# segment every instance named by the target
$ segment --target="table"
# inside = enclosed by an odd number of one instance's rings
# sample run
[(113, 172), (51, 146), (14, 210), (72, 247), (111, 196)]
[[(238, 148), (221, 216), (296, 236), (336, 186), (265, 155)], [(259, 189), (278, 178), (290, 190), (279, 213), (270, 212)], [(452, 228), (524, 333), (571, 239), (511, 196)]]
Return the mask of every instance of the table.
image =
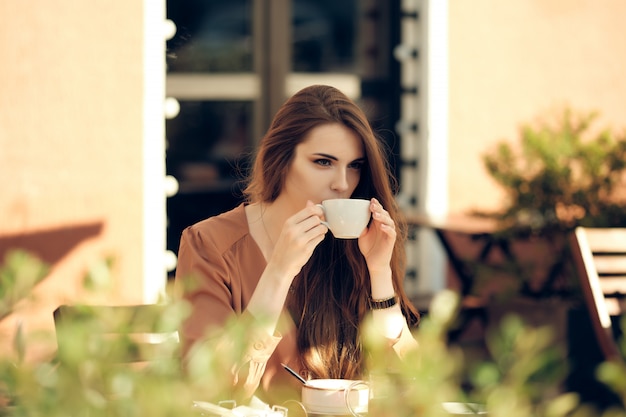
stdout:
[(443, 216), (434, 216), (419, 212), (405, 213), (410, 228), (429, 228), (435, 233), (445, 252), (451, 269), (446, 287), (458, 291), (460, 298), (460, 309), (456, 322), (448, 334), (449, 341), (470, 347), (480, 354), (485, 330), (502, 316), (503, 310), (521, 308), (525, 313), (525, 319), (535, 320), (533, 311), (538, 314), (533, 307), (547, 299), (566, 301), (573, 300), (578, 292), (572, 274), (566, 233), (561, 233), (548, 236), (534, 235), (526, 232), (505, 227), (495, 219), (461, 214), (450, 214)]
[[(519, 293), (530, 298), (544, 298), (556, 295), (565, 296), (571, 295), (572, 289), (568, 283), (563, 282), (568, 262), (567, 255), (568, 250), (566, 234), (562, 233), (547, 235), (531, 234), (524, 230), (506, 227), (496, 219), (462, 214), (448, 214), (444, 216), (435, 216), (420, 212), (411, 212), (405, 214), (409, 227), (428, 228), (434, 231), (446, 254), (451, 267), (458, 281), (447, 284), (457, 290), (466, 303), (479, 302), (475, 300), (477, 277), (477, 270), (502, 275), (509, 274), (509, 279), (517, 280), (520, 285)], [(529, 273), (528, 265), (537, 267)]]
[(492, 237), (494, 232), (498, 230), (498, 226), (496, 222), (490, 219), (460, 215), (435, 216), (420, 212), (407, 213), (406, 217), (409, 227), (415, 227), (419, 228), (424, 227), (432, 229), (438, 238), (446, 254), (451, 266), (459, 279), (460, 293), (463, 297), (470, 295), (474, 281), (472, 272), (466, 262), (463, 262), (456, 249), (449, 240), (449, 232), (466, 234), (474, 241), (483, 242), (481, 250), (478, 259), (485, 259), (492, 248), (494, 243)]

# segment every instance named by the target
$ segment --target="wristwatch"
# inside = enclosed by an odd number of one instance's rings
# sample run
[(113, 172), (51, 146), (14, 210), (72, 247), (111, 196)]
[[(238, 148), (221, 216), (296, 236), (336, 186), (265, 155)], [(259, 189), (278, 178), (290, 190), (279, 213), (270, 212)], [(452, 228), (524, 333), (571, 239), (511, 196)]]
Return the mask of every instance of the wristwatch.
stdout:
[(375, 310), (382, 309), (386, 309), (391, 307), (397, 304), (398, 300), (398, 298), (396, 294), (394, 294), (394, 295), (388, 298), (382, 299), (376, 299), (370, 298), (369, 303), (371, 309)]

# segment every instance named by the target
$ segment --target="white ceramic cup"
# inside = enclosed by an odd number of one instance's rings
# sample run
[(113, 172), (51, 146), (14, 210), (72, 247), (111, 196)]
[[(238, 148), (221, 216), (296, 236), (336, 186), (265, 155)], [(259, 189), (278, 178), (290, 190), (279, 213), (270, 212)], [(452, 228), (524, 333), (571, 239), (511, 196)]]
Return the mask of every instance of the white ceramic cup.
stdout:
[(446, 412), (451, 416), (459, 416), (482, 415), (487, 415), (484, 405), (474, 403), (454, 402), (445, 402), (441, 404), (445, 412)]
[(308, 414), (331, 415), (349, 415), (360, 416), (360, 413), (364, 413), (368, 411), (369, 393), (369, 385), (364, 381), (341, 379), (313, 379), (306, 382), (302, 389), (302, 403)]
[(321, 222), (326, 225), (330, 230), (335, 238), (346, 239), (351, 239), (358, 238), (366, 227), (371, 217), (370, 206), (370, 201), (362, 199), (328, 199), (317, 205), (324, 211), (325, 221)]

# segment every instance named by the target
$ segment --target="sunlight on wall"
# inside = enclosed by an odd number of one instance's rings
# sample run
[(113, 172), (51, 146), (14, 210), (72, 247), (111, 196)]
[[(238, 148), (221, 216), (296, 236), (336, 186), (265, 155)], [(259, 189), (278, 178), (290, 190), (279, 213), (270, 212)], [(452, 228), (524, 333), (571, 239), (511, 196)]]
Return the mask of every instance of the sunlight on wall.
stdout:
[(165, 39), (173, 30), (171, 23), (166, 21), (165, 1), (144, 0), (144, 102), (143, 117), (144, 121), (143, 140), (143, 173), (144, 177), (143, 208), (143, 249), (144, 253), (143, 278), (143, 302), (150, 303), (158, 301), (160, 297), (164, 296), (167, 277), (166, 264), (166, 226), (165, 131), (165, 121), (164, 117), (165, 105)]
[[(446, 215), (448, 208), (448, 143), (449, 139), (448, 124), (449, 105), (448, 100), (448, 1), (424, 1), (425, 28), (423, 37), (428, 40), (423, 46), (425, 61), (425, 96), (421, 118), (424, 122), (424, 138), (420, 152), (423, 160), (420, 188), (423, 189), (420, 209), (430, 216)], [(434, 293), (445, 287), (445, 257), (440, 245), (432, 231), (422, 227), (419, 233), (420, 250), (419, 261), (421, 278), (419, 288), (420, 293)]]

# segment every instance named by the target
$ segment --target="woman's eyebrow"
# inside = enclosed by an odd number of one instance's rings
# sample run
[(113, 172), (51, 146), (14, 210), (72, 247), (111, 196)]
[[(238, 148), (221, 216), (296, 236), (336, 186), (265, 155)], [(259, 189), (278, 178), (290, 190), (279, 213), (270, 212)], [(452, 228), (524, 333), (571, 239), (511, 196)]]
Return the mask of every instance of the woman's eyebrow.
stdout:
[[(323, 153), (314, 153), (313, 155), (333, 160), (334, 161), (338, 161), (338, 158), (332, 155)], [(351, 161), (351, 163), (360, 162), (364, 162), (366, 158), (365, 157), (361, 157), (359, 158), (354, 159), (356, 160)]]
[(314, 153), (313, 155), (330, 159), (336, 161), (338, 161), (338, 158), (332, 155), (327, 154), (323, 153)]

